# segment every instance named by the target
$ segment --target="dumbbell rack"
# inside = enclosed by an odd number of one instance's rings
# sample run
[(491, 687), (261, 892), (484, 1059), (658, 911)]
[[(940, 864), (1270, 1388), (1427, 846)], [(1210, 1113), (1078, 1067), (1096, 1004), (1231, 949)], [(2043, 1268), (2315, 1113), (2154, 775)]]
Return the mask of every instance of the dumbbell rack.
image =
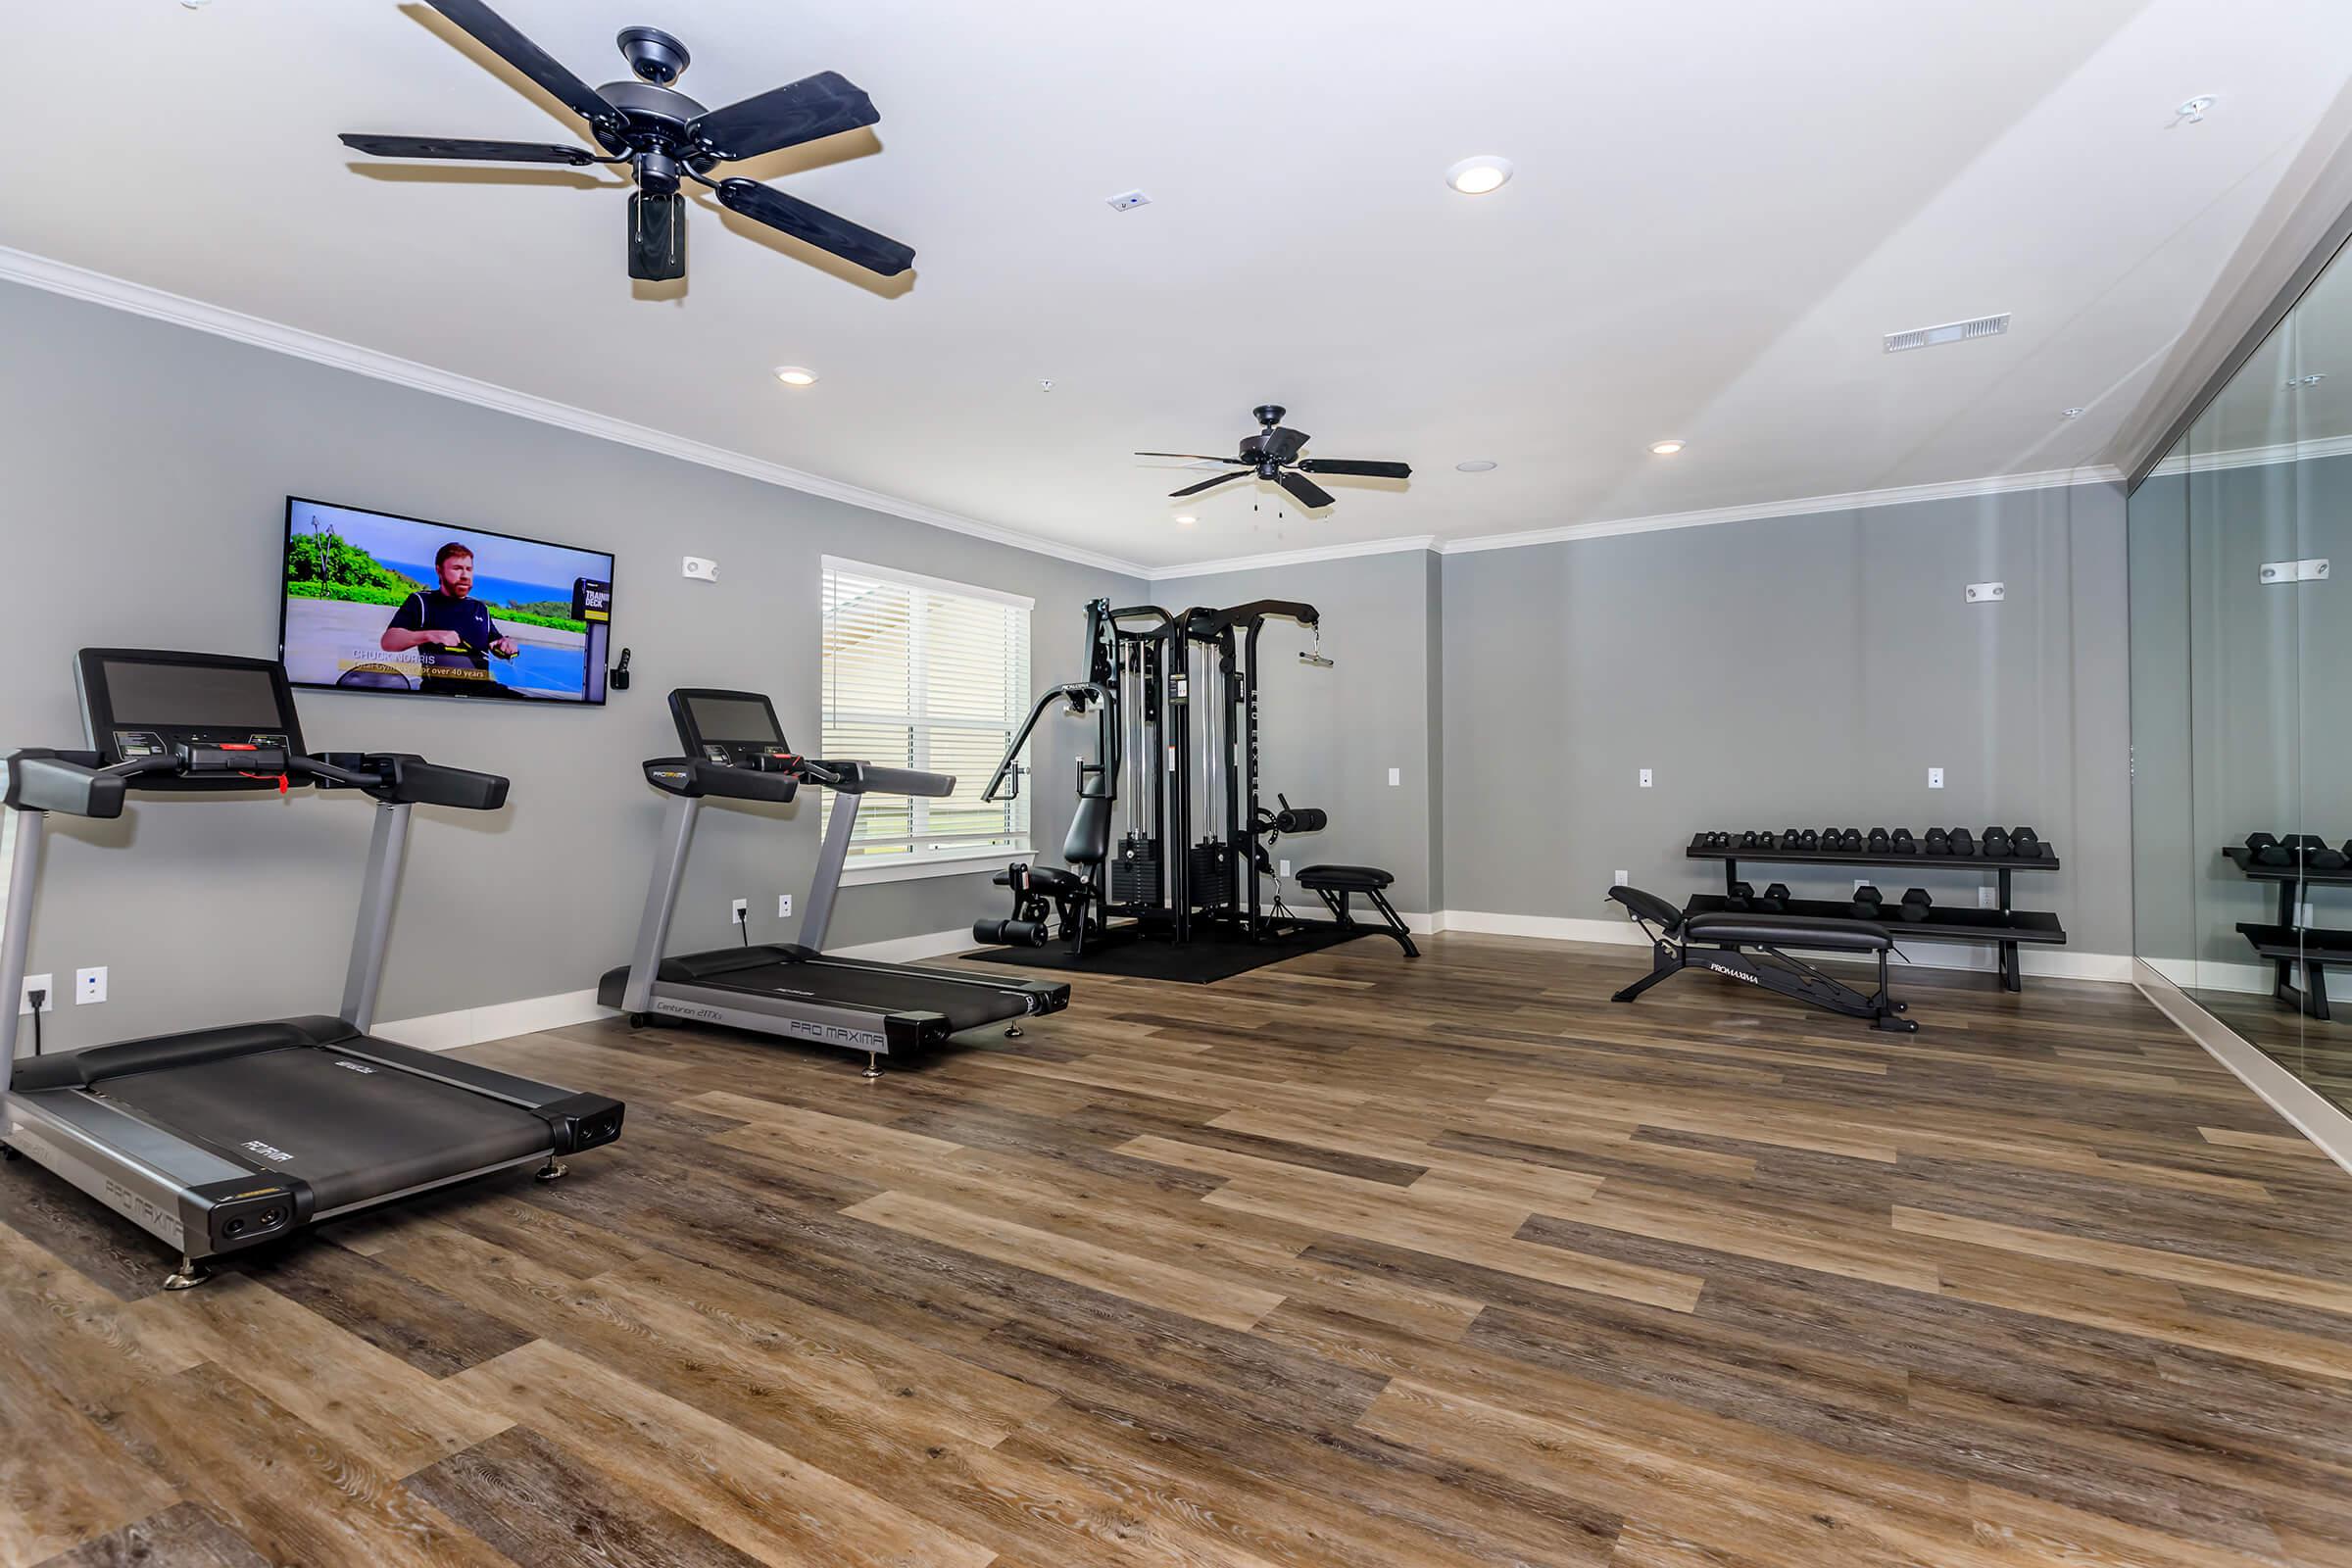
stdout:
[[(2314, 871), (2299, 864), (2268, 865), (2254, 860), (2252, 852), (2243, 846), (2228, 846), (2223, 853), (2249, 880), (2277, 883), (2278, 890), (2278, 919), (2273, 926), (2241, 921), (2234, 927), (2275, 969), (2274, 998), (2282, 1004), (2319, 1020), (2330, 1020), (2326, 969), (2330, 964), (2352, 963), (2352, 930), (2301, 926), (2297, 918), (2304, 889), (2314, 886), (2352, 886), (2352, 870)], [(2293, 966), (2300, 961), (2304, 968), (2306, 985), (2299, 989), (2291, 983)]]
[[(1923, 940), (1990, 944), (1997, 947), (2002, 987), (2011, 992), (2022, 991), (2021, 945), (2063, 946), (2069, 940), (2056, 914), (2012, 907), (2012, 873), (2021, 870), (2056, 870), (2062, 862), (2045, 840), (2040, 858), (1967, 856), (1743, 848), (1686, 848), (1687, 858), (1724, 862), (1725, 895), (1695, 895), (1686, 905), (1685, 915), (1725, 910), (1742, 858), (1763, 863), (1991, 871), (1996, 874), (1997, 909), (1932, 906), (1925, 921), (1908, 921), (1891, 912), (1881, 922), (1898, 938), (1914, 932)], [(1785, 912), (1795, 916), (1853, 919), (1850, 900), (1790, 899)]]

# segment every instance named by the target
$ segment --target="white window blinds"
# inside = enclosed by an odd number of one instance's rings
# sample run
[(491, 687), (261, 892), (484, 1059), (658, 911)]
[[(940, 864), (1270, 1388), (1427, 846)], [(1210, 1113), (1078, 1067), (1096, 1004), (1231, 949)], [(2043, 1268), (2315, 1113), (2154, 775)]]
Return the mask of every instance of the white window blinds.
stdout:
[[(827, 558), (823, 564), (822, 756), (955, 774), (958, 784), (950, 798), (866, 795), (860, 806), (847, 865), (857, 867), (967, 858), (982, 850), (1027, 851), (1027, 799), (984, 803), (979, 796), (1029, 707), (1029, 600), (886, 568)], [(828, 823), (835, 797), (822, 791)]]

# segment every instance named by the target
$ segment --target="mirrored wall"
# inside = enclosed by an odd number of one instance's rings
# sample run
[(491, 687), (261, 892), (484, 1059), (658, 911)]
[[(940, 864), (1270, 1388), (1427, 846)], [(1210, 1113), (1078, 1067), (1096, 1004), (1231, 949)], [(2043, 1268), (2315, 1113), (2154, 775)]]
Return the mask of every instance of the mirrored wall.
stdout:
[(2135, 952), (2235, 1036), (2352, 1115), (2352, 623), (2335, 571), (2352, 572), (2352, 263), (2340, 254), (2195, 419), (2190, 429), (2133, 492), (2130, 504)]

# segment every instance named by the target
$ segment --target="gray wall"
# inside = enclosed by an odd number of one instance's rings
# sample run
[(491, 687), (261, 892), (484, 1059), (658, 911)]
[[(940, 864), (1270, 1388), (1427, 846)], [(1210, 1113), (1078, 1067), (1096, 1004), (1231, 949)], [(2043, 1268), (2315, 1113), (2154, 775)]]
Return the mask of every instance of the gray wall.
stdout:
[[(1276, 791), (1332, 813), (1328, 830), (1283, 841), (1275, 852), (1298, 867), (1318, 862), (1375, 863), (1396, 873), (1391, 899), (1401, 911), (1429, 911), (1433, 882), (1432, 659), (1430, 579), (1436, 559), (1418, 550), (1156, 581), (1151, 601), (1173, 611), (1194, 605), (1228, 606), (1264, 598), (1304, 600), (1321, 612), (1321, 647), (1335, 667), (1326, 669), (1300, 663), (1294, 655), (1312, 646), (1314, 637), (1286, 621), (1269, 621), (1261, 645), (1261, 793), (1270, 805)], [(1386, 783), (1390, 767), (1399, 769), (1399, 784)]]
[[(22, 287), (0, 286), (0, 463), (13, 595), (1, 631), (0, 745), (79, 745), (69, 660), (84, 644), (172, 646), (274, 656), (282, 502), (288, 492), (610, 550), (616, 555), (616, 640), (635, 649), (636, 685), (602, 710), (511, 709), (306, 691), (298, 700), (313, 748), (406, 750), (513, 776), (513, 806), (490, 816), (418, 810), (380, 1015), (392, 1019), (578, 990), (626, 956), (661, 808), (636, 764), (676, 748), (662, 697), (673, 684), (741, 684), (770, 691), (792, 737), (814, 746), (819, 718), (820, 555), (829, 553), (1035, 596), (1033, 671), (1050, 682), (1089, 597), (1144, 598), (1142, 583)], [(56, 1013), (50, 1039), (67, 1044), (334, 1006), (368, 835), (365, 802), (301, 792), (288, 799), (143, 799), (117, 824), (55, 822), (30, 955), (34, 971), (108, 965), (113, 1000)], [(673, 942), (684, 948), (729, 941), (728, 898), (751, 900), (753, 941), (788, 936), (774, 895), (804, 890), (814, 859), (816, 808), (812, 800), (773, 812), (707, 810)], [(956, 928), (1000, 903), (984, 871), (848, 890), (832, 937), (842, 946)], [(1040, 748), (1036, 842), (1057, 849), (1073, 789), (1068, 758)], [(721, 562), (718, 585), (684, 582), (677, 560), (689, 552)]]
[[(1681, 852), (1695, 829), (1751, 827), (2034, 825), (2060, 849), (2062, 871), (2018, 879), (2019, 904), (2059, 910), (2079, 951), (2128, 953), (2131, 923), (2124, 508), (2119, 489), (2102, 484), (1446, 556), (1442, 692), (1446, 777), (1443, 847), (1447, 905), (1454, 909), (1594, 917), (1613, 870), (1676, 899), (1709, 881)], [(1922, 872), (1916, 879), (1942, 902), (1972, 901), (1981, 877)], [(1757, 864), (1753, 877), (1828, 893), (1852, 881)], [(1964, 605), (1964, 584), (2005, 580), (2007, 599), (1991, 609)], [(1947, 770), (1942, 792), (1925, 788), (1930, 765)], [(1654, 769), (1653, 789), (1637, 788), (1642, 766)]]

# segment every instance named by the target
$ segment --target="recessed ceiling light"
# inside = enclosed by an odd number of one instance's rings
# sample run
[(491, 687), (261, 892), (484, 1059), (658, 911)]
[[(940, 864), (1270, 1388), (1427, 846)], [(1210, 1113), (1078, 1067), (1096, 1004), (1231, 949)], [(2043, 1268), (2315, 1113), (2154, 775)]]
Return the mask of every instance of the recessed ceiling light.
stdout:
[(1456, 470), (1464, 472), (1483, 472), (1494, 469), (1498, 466), (1494, 460), (1475, 459), (1461, 461), (1455, 465)]
[(2062, 410), (2060, 416), (2066, 419), (2074, 419), (2082, 416), (2087, 411), (2081, 407), (2075, 407)]
[(790, 386), (803, 387), (814, 384), (818, 378), (815, 372), (805, 368), (794, 366), (784, 366), (776, 368), (773, 373), (780, 382)]
[(1197, 516), (1190, 514), (1177, 514), (1173, 520), (1180, 525), (1193, 525), (1198, 521)]
[(1497, 189), (1512, 177), (1514, 167), (1509, 160), (1494, 155), (1482, 155), (1460, 161), (1446, 170), (1446, 178), (1449, 186), (1460, 193), (1472, 195), (1486, 194)]
[(1653, 455), (1670, 456), (1680, 453), (1686, 447), (1686, 442), (1680, 439), (1668, 439), (1652, 443), (1648, 449)]

